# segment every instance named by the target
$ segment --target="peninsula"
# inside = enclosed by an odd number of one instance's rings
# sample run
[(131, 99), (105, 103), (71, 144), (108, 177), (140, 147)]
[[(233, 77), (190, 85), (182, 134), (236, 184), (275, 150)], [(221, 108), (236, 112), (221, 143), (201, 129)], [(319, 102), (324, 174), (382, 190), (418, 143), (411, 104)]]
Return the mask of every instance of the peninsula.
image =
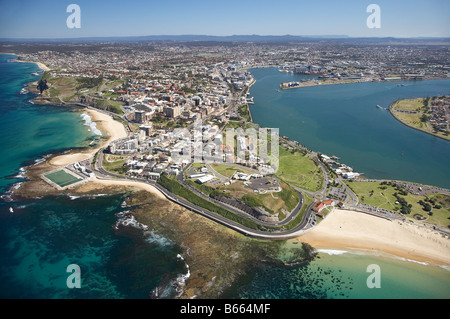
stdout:
[(450, 140), (450, 128), (449, 124), (450, 112), (450, 98), (449, 94), (444, 96), (439, 96), (411, 99), (405, 99), (396, 101), (389, 106), (390, 111), (394, 117), (404, 124), (417, 130), (422, 131), (447, 140)]

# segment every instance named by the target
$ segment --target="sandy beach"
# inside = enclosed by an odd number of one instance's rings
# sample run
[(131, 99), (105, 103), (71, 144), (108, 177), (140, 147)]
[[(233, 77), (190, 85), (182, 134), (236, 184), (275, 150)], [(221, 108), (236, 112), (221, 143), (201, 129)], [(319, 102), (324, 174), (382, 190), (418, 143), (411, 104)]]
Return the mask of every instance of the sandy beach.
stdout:
[(105, 186), (119, 186), (132, 187), (140, 189), (148, 192), (156, 196), (161, 199), (166, 199), (164, 195), (155, 187), (147, 183), (140, 182), (136, 181), (137, 182), (126, 180), (110, 180), (100, 179), (96, 177), (93, 177), (89, 182), (89, 184), (94, 183), (99, 184)]
[[(102, 131), (107, 132), (109, 138), (101, 147), (108, 145), (111, 141), (127, 136), (127, 132), (125, 128), (122, 123), (116, 121), (110, 116), (99, 111), (94, 110), (90, 109), (83, 110), (92, 117), (92, 121), (96, 122), (98, 126)], [(48, 162), (52, 165), (57, 166), (65, 166), (69, 164), (87, 159), (95, 154), (100, 147), (90, 149), (76, 153), (66, 154), (54, 157)]]
[(374, 251), (384, 253), (411, 260), (433, 264), (450, 266), (450, 239), (444, 237), (439, 233), (435, 231), (414, 225), (408, 222), (392, 221), (362, 213), (348, 210), (339, 209), (335, 209), (313, 230), (297, 238), (302, 242), (306, 242), (317, 249), (330, 249), (343, 250), (354, 249), (368, 251)]
[[(43, 63), (41, 62), (31, 61), (27, 61), (15, 59), (14, 62), (27, 63), (33, 63), (37, 64), (39, 68), (40, 68), (44, 71), (50, 71), (51, 69)], [(10, 54), (14, 54), (14, 55), (16, 54), (12, 53)]]
[(51, 69), (44, 64), (40, 62), (30, 62), (32, 63), (36, 63), (39, 67), (40, 68), (45, 71), (50, 71)]

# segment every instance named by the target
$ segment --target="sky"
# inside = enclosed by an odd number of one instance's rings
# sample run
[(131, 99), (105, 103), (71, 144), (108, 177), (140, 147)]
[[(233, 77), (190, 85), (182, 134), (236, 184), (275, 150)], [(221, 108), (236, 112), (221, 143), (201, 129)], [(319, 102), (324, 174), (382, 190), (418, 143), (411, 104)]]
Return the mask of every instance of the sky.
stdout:
[[(123, 36), (168, 35), (183, 35), (187, 34), (224, 36), (225, 35), (346, 35), (352, 37), (450, 37), (450, 0), (321, 0), (316, 1), (292, 0), (272, 1), (264, 0), (123, 0), (0, 0), (0, 38), (67, 38)], [(368, 4), (377, 4), (380, 9), (381, 28), (368, 28), (366, 21), (371, 14), (366, 11)], [(65, 11), (70, 4), (77, 4), (80, 8), (80, 28), (68, 28), (66, 21), (71, 14)]]

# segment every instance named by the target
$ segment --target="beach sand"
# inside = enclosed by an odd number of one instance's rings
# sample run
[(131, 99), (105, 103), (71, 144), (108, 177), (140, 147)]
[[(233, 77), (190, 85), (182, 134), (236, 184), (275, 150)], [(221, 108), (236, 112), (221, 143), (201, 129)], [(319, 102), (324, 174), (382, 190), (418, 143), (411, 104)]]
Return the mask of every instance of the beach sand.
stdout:
[(409, 222), (393, 221), (354, 211), (339, 209), (335, 209), (313, 229), (309, 232), (299, 237), (300, 241), (305, 242), (317, 249), (331, 249), (342, 250), (353, 249), (378, 252), (384, 253), (411, 260), (433, 264), (450, 266), (450, 240), (439, 233), (428, 228), (420, 227)]
[(64, 154), (53, 158), (49, 160), (49, 164), (56, 166), (66, 166), (66, 165), (87, 159), (95, 154), (98, 150), (98, 149), (107, 145), (112, 141), (123, 137), (127, 136), (127, 132), (123, 124), (115, 120), (110, 116), (101, 112), (95, 110), (89, 109), (84, 109), (84, 111), (88, 113), (92, 117), (92, 121), (96, 122), (99, 128), (103, 131), (107, 132), (109, 138), (101, 147), (89, 149), (85, 151), (81, 151), (77, 153)]
[[(40, 68), (44, 71), (50, 71), (51, 69), (43, 63), (41, 62), (31, 61), (27, 61), (15, 59), (14, 62), (27, 63), (33, 63), (37, 64), (39, 68)], [(11, 53), (11, 54), (16, 55), (15, 53)]]
[(36, 63), (39, 67), (40, 68), (45, 71), (50, 71), (51, 69), (44, 64), (40, 62), (33, 62), (31, 63)]
[(152, 194), (157, 196), (158, 198), (166, 200), (166, 197), (155, 187), (147, 183), (140, 182), (136, 181), (137, 182), (126, 180), (110, 180), (100, 179), (96, 177), (95, 177), (90, 180), (88, 184), (93, 187), (96, 187), (95, 184), (99, 184), (105, 186), (119, 186), (132, 187), (140, 189), (148, 192)]

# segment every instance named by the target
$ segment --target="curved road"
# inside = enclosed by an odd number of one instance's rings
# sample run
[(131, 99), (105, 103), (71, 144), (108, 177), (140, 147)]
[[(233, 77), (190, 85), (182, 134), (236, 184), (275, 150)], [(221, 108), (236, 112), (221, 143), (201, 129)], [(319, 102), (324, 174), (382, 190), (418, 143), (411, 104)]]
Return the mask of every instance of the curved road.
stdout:
[[(308, 225), (312, 213), (312, 209), (315, 203), (313, 202), (308, 206), (301, 222), (297, 226), (290, 230), (284, 231), (264, 231), (251, 229), (235, 222), (227, 219), (217, 214), (195, 205), (183, 198), (179, 197), (172, 193), (161, 185), (153, 181), (135, 178), (131, 178), (124, 176), (111, 173), (107, 171), (102, 167), (103, 155), (103, 149), (100, 149), (98, 153), (97, 160), (94, 164), (93, 170), (95, 171), (97, 178), (104, 179), (109, 179), (118, 178), (133, 181), (143, 182), (153, 186), (157, 189), (169, 200), (173, 202), (223, 225), (241, 233), (247, 236), (263, 239), (287, 239), (299, 236), (310, 230), (310, 228), (304, 228)], [(303, 205), (303, 196), (300, 203), (290, 215), (291, 219), (297, 215)]]

